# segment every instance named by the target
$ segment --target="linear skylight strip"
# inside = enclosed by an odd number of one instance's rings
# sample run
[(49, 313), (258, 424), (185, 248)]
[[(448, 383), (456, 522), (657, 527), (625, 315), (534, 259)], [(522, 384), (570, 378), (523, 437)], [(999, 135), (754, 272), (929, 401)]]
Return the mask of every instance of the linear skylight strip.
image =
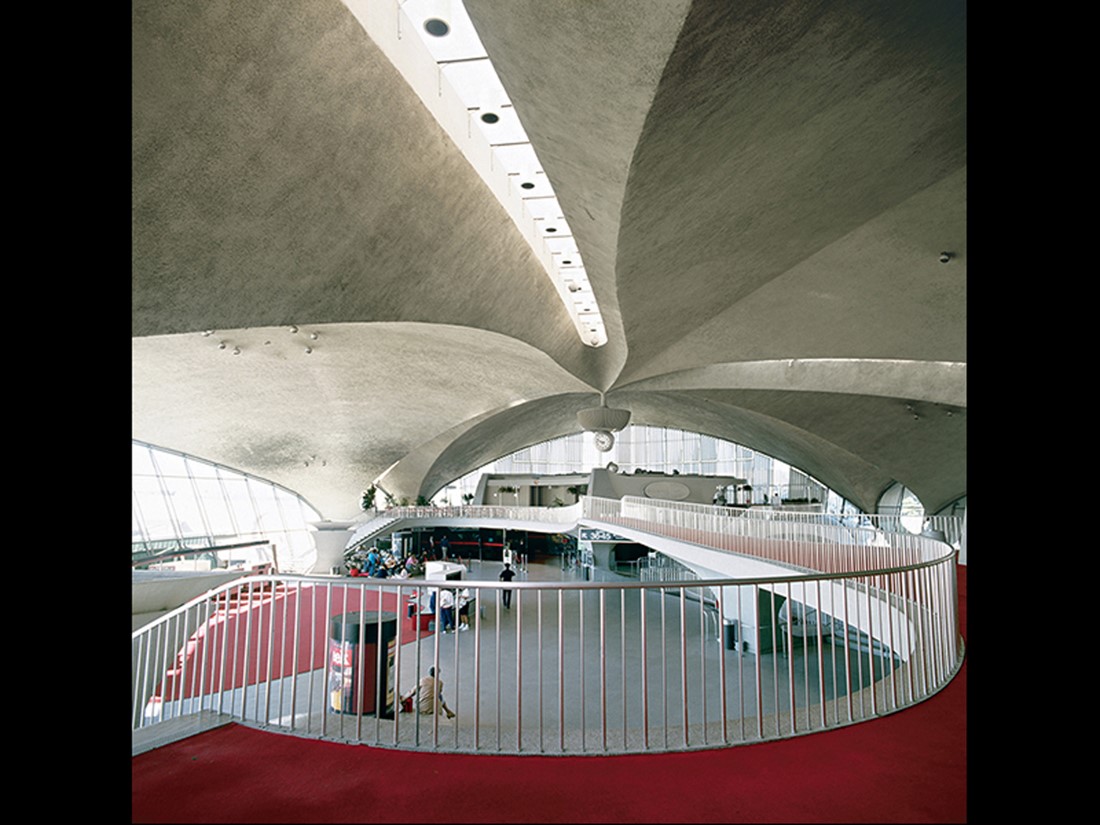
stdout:
[[(409, 84), (508, 212), (549, 276), (585, 345), (598, 347), (607, 343), (605, 328), (570, 229), (558, 205), (551, 186), (475, 30), (461, 0), (344, 0), (348, 8)], [(585, 290), (584, 312), (579, 311), (576, 301), (580, 290)]]

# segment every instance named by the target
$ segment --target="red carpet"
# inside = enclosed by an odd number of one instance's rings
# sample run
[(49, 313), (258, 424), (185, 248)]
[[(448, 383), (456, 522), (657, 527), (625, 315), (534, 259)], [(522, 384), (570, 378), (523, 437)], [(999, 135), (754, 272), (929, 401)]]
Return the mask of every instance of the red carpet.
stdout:
[[(155, 692), (157, 696), (175, 699), (192, 696), (198, 687), (199, 674), (203, 674), (202, 693), (256, 684), (268, 672), (268, 648), (261, 642), (265, 628), (300, 625), (313, 627), (312, 639), (303, 645), (295, 668), (293, 651), (283, 649), (281, 634), (275, 634), (272, 641), (272, 679), (322, 668), (328, 648), (329, 616), (366, 610), (368, 616), (378, 610), (379, 592), (368, 584), (349, 582), (332, 586), (331, 594), (308, 589), (300, 594), (295, 589), (281, 588), (250, 593), (246, 588), (228, 593), (209, 622), (195, 631), (185, 647), (186, 663), (179, 657)], [(402, 623), (401, 638), (406, 644), (416, 640), (416, 620), (405, 613), (406, 600), (399, 606), (396, 592), (383, 592), (381, 610), (397, 613)], [(221, 674), (222, 647), (226, 648), (229, 666), (225, 675)], [(421, 630), (421, 637), (432, 635), (427, 631)], [(407, 596), (414, 589), (410, 587), (403, 594)]]
[[(230, 725), (132, 758), (132, 821), (137, 822), (480, 822), (965, 822), (967, 817), (966, 664), (946, 689), (924, 703), (876, 721), (786, 741), (702, 752), (612, 757), (530, 757), (423, 754), (314, 741)], [(959, 582), (962, 629), (965, 635), (966, 568), (960, 567)]]

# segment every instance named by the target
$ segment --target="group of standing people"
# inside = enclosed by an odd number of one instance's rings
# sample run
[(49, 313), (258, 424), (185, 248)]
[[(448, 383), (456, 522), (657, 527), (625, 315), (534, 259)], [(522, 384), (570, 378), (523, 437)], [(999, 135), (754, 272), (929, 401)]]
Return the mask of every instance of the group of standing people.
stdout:
[[(470, 592), (467, 587), (457, 591), (449, 589), (444, 589), (440, 592), (439, 603), (440, 620), (444, 633), (469, 630), (469, 614)], [(431, 610), (434, 614), (434, 592), (432, 596), (433, 602)], [(455, 622), (456, 608), (458, 621), (457, 628)]]
[(428, 539), (428, 546), (425, 552), (427, 559), (437, 561), (451, 559), (451, 553), (449, 537), (445, 533), (437, 542), (434, 535), (430, 535)]
[[(431, 588), (428, 604), (428, 610), (433, 616), (436, 612), (437, 594), (438, 600), (440, 623), (444, 633), (450, 633), (456, 630), (463, 631), (469, 631), (469, 608), (471, 597), (469, 587), (458, 590), (444, 588), (442, 589)], [(457, 611), (457, 627), (456, 624), (456, 609)]]

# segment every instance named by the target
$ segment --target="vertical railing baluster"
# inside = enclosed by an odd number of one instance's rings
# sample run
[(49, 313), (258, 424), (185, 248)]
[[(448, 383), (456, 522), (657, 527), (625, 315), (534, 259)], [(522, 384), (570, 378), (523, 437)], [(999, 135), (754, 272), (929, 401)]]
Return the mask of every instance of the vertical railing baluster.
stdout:
[(167, 694), (168, 686), (170, 646), (169, 639), (169, 622), (159, 623), (160, 656), (161, 660), (158, 675), (160, 689), (157, 716), (159, 721), (164, 722), (166, 708), (171, 709), (171, 699)]
[(219, 651), (219, 663), (218, 673), (219, 691), (217, 708), (219, 714), (223, 713), (225, 686), (225, 675), (228, 641), (229, 611), (229, 597), (230, 589), (225, 589), (220, 596), (223, 607), (219, 610), (222, 627), (221, 644)]
[[(705, 622), (705, 587), (699, 586), (699, 593), (700, 643), (699, 647), (700, 669), (701, 701), (701, 719), (704, 745), (709, 744), (709, 740), (707, 728), (708, 721), (707, 710), (706, 646), (707, 638)], [(718, 624), (718, 635), (721, 640), (722, 628), (720, 618)]]
[(271, 715), (271, 701), (274, 651), (275, 629), (276, 586), (274, 580), (269, 582), (270, 592), (267, 649), (267, 665), (265, 695), (264, 726), (270, 725)]
[(564, 753), (564, 727), (565, 715), (564, 692), (564, 607), (563, 590), (560, 586), (557, 590), (558, 596), (558, 701), (559, 723), (559, 751)]
[[(386, 708), (386, 702), (388, 698), (388, 681), (389, 677), (388, 662), (389, 655), (388, 646), (383, 629), (383, 609), (384, 589), (382, 585), (378, 585), (377, 590), (378, 602), (377, 606), (376, 647), (375, 690), (375, 728), (374, 745), (380, 742), (382, 714)], [(394, 613), (397, 622), (400, 623), (400, 602), (398, 599)], [(394, 717), (396, 722), (398, 698), (395, 686), (394, 709)], [(456, 666), (456, 686), (458, 679)], [(458, 695), (456, 691), (456, 707)], [(361, 628), (361, 634), (365, 629)]]
[[(216, 629), (211, 622), (211, 607), (213, 600), (210, 596), (206, 596), (202, 605), (204, 617), (200, 648), (202, 657), (199, 667), (199, 684), (198, 691), (200, 711), (207, 707), (207, 698), (208, 688), (206, 679), (207, 673), (207, 662), (209, 658), (212, 672), (215, 645)], [(211, 671), (211, 682), (209, 686), (209, 693), (211, 697), (210, 706), (212, 710), (213, 676)]]
[(135, 672), (134, 677), (133, 729), (141, 729), (144, 725), (145, 707), (148, 701), (147, 694), (149, 679), (150, 658), (149, 653), (149, 634), (147, 630), (138, 637), (138, 646), (137, 661), (134, 668)]
[[(886, 610), (888, 623), (885, 627), (880, 623), (884, 636), (888, 635), (888, 657), (891, 701), (894, 709), (898, 709), (897, 684), (897, 678), (894, 660), (896, 650), (894, 629), (895, 623), (895, 609), (893, 599), (893, 590), (891, 583), (894, 574), (886, 574), (884, 580)], [(886, 703), (888, 709), (891, 703)]]
[(453, 638), (452, 671), (452, 688), (451, 692), (455, 715), (451, 722), (454, 746), (457, 750), (459, 733), (459, 726), (460, 680), (459, 633), (458, 600), (458, 589), (456, 589), (452, 598), (451, 617), (451, 634)]
[(496, 703), (496, 730), (497, 752), (501, 751), (501, 708), (503, 703), (501, 689), (501, 627), (503, 619), (501, 608), (502, 591), (497, 588), (494, 592), (495, 598), (495, 645), (496, 679), (495, 689)]
[[(292, 731), (296, 729), (297, 723), (298, 676), (301, 671), (300, 662), (302, 627), (304, 623), (304, 616), (302, 590), (302, 582), (298, 581), (296, 585), (295, 610), (295, 629), (292, 659), (290, 719), (290, 727)], [(308, 680), (307, 684), (312, 682), (312, 660), (311, 662)], [(312, 603), (313, 590), (312, 586), (309, 591)], [(307, 726), (308, 722), (309, 710), (307, 710)], [(314, 611), (310, 609), (311, 616)]]
[(536, 598), (537, 644), (538, 724), (539, 746), (539, 752), (544, 754), (544, 720), (543, 697), (543, 632), (542, 589), (535, 590)]
[[(344, 738), (344, 726), (346, 706), (343, 700), (343, 680), (345, 676), (345, 649), (348, 644), (348, 638), (347, 620), (349, 587), (346, 582), (341, 582), (340, 588), (343, 595), (343, 601), (341, 609), (341, 646), (340, 650), (341, 680), (340, 684), (341, 696), (340, 710), (338, 715), (339, 737)], [(332, 660), (331, 650), (332, 646), (331, 629), (332, 618), (331, 613), (326, 619), (325, 625), (326, 629), (325, 636), (329, 652), (327, 659)], [(325, 716), (327, 717), (332, 701), (331, 687), (333, 683), (331, 669), (329, 679), (325, 684), (329, 686), (326, 696)], [(330, 669), (332, 664), (330, 660)]]
[(623, 748), (624, 752), (628, 750), (627, 676), (626, 614), (626, 588), (620, 588), (620, 640), (621, 662), (621, 696), (623, 731)]
[(649, 751), (648, 676), (646, 596), (648, 591), (645, 587), (638, 590), (640, 596), (641, 624), (642, 705), (643, 725), (643, 744), (644, 750)]
[(773, 690), (774, 694), (774, 715), (777, 737), (781, 736), (780, 703), (780, 690), (778, 664), (779, 656), (778, 645), (780, 634), (777, 626), (776, 591), (778, 584), (773, 582), (770, 588), (770, 610), (769, 619), (772, 629)]
[(822, 728), (826, 728), (826, 715), (827, 703), (825, 683), (824, 650), (824, 631), (823, 624), (825, 620), (824, 605), (822, 600), (821, 585), (821, 578), (815, 581), (817, 612), (817, 651), (818, 681), (820, 712), (820, 723)]
[(522, 750), (522, 637), (522, 599), (524, 591), (518, 588), (514, 594), (516, 602), (516, 692), (516, 749), (518, 753)]
[(667, 643), (666, 620), (666, 592), (663, 585), (660, 589), (660, 603), (661, 631), (660, 635), (662, 687), (662, 715), (663, 745), (667, 750), (668, 744), (668, 708), (667, 685)]
[[(404, 642), (404, 633), (403, 628), (405, 623), (403, 613), (407, 613), (407, 607), (403, 611), (404, 601), (404, 586), (398, 583), (395, 596), (397, 621), (395, 631), (394, 671), (393, 676), (394, 704), (394, 719), (392, 740), (391, 745), (397, 746), (399, 739), (402, 692), (400, 687), (401, 661), (401, 655)], [(419, 617), (415, 611), (413, 615), (414, 622), (419, 622)]]
[(474, 676), (475, 683), (474, 692), (474, 749), (476, 753), (480, 746), (480, 717), (481, 695), (481, 653), (482, 621), (484, 609), (484, 588), (479, 587), (476, 591), (475, 630), (474, 645), (475, 649)]
[(680, 631), (681, 684), (682, 725), (683, 747), (688, 748), (688, 705), (687, 682), (686, 639), (686, 591), (682, 585), (679, 589), (680, 603), (679, 617)]
[(600, 653), (600, 706), (601, 728), (601, 742), (602, 750), (606, 752), (607, 748), (607, 702), (606, 679), (606, 628), (605, 589), (601, 588), (599, 592), (599, 614), (600, 618), (599, 625)]
[(764, 726), (763, 722), (764, 710), (762, 690), (762, 666), (763, 650), (761, 641), (759, 613), (759, 596), (760, 584), (753, 584), (753, 600), (752, 607), (755, 617), (754, 625), (755, 661), (757, 715), (758, 739), (764, 739)]
[[(740, 734), (740, 741), (744, 742), (746, 737), (745, 726), (744, 665), (743, 616), (742, 587), (738, 585), (736, 589), (737, 619), (736, 631), (735, 635), (737, 658), (739, 709), (740, 722), (739, 726)], [(722, 678), (722, 691), (723, 703), (722, 707), (723, 725), (723, 741), (727, 742), (726, 715), (726, 694), (725, 649), (723, 641)], [(759, 648), (755, 658), (759, 661)]]
[[(325, 585), (325, 610), (322, 618), (324, 640), (322, 644), (323, 663), (321, 669), (321, 706), (320, 713), (321, 735), (324, 736), (327, 730), (328, 720), (328, 688), (330, 676), (331, 660), (329, 629), (332, 612), (333, 586), (331, 582)], [(312, 644), (316, 644), (317, 629), (316, 624), (316, 614), (313, 615)], [(312, 693), (313, 680), (311, 684), (311, 699), (310, 712), (311, 718), (313, 713)]]
[[(792, 735), (797, 732), (796, 723), (797, 710), (796, 701), (794, 668), (795, 654), (793, 642), (794, 638), (793, 629), (796, 615), (792, 593), (792, 583), (787, 581), (787, 598), (788, 616), (786, 642), (788, 657), (787, 663), (788, 673), (788, 683), (790, 714), (790, 730)], [(803, 654), (805, 651), (805, 640), (804, 625), (806, 608), (804, 602), (802, 606), (803, 616), (802, 634), (803, 646)]]
[(586, 713), (585, 700), (586, 696), (585, 685), (586, 674), (585, 669), (585, 637), (584, 614), (584, 589), (577, 589), (579, 617), (579, 669), (580, 689), (579, 696), (580, 718), (580, 749), (582, 753), (586, 750)]
[(871, 712), (871, 716), (877, 715), (876, 681), (874, 667), (874, 654), (873, 611), (871, 599), (872, 580), (869, 576), (865, 589), (867, 614), (868, 660)]
[[(437, 751), (439, 744), (439, 733), (440, 685), (442, 681), (442, 675), (440, 667), (440, 639), (443, 634), (441, 619), (442, 605), (441, 590), (436, 587), (436, 594), (434, 616), (433, 649), (433, 666), (434, 677), (432, 703), (432, 749)], [(498, 666), (498, 698), (500, 694), (499, 689), (499, 663)], [(498, 723), (498, 751), (499, 749), (499, 721)], [(499, 661), (499, 644), (498, 646), (498, 663)]]
[[(352, 657), (358, 667), (353, 684), (354, 689), (352, 695), (356, 710), (356, 731), (355, 738), (357, 742), (362, 742), (362, 726), (363, 722), (366, 687), (364, 683), (365, 677), (366, 651), (367, 647), (366, 604), (367, 587), (365, 583), (359, 581), (357, 585), (359, 608), (358, 642), (351, 647), (357, 653)], [(380, 671), (375, 670), (375, 682), (376, 686), (381, 675)], [(380, 633), (376, 638), (376, 648), (380, 647), (381, 640)], [(346, 628), (347, 620), (346, 611), (342, 623)], [(345, 598), (350, 587), (345, 583)]]
[[(727, 699), (727, 690), (725, 628), (725, 587), (719, 586), (717, 590), (717, 606), (719, 618), (718, 661), (720, 724), (723, 745), (728, 744)], [(740, 626), (738, 626), (738, 635), (740, 632)], [(704, 719), (704, 727), (707, 720)]]
[[(843, 592), (844, 634), (844, 644), (845, 676), (848, 718), (849, 723), (853, 721), (853, 703), (851, 677), (850, 632), (848, 600), (848, 580), (842, 579)], [(859, 634), (858, 627), (856, 632), (857, 650), (857, 660), (858, 658), (858, 642)]]

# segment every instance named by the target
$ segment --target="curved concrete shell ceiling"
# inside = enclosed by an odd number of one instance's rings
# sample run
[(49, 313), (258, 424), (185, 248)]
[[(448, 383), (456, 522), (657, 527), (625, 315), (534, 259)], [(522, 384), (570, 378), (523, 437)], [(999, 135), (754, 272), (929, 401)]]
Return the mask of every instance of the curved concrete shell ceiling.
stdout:
[(650, 4), (545, 2), (534, 4), (467, 0), (466, 8), (561, 203), (603, 316), (608, 342), (597, 348), (585, 345), (530, 247), (491, 192), (354, 16), (340, 0), (213, 3), (140, 0), (133, 4), (133, 437), (251, 472), (297, 490), (330, 519), (353, 516), (362, 490), (379, 477), (395, 496), (429, 495), (457, 476), (522, 446), (578, 430), (574, 414), (607, 390), (609, 403), (632, 409), (634, 423), (674, 426), (736, 440), (802, 467), (867, 510), (894, 480), (907, 484), (932, 511), (966, 493), (966, 4), (936, 0), (887, 4), (855, 0), (724, 4), (675, 0)]

